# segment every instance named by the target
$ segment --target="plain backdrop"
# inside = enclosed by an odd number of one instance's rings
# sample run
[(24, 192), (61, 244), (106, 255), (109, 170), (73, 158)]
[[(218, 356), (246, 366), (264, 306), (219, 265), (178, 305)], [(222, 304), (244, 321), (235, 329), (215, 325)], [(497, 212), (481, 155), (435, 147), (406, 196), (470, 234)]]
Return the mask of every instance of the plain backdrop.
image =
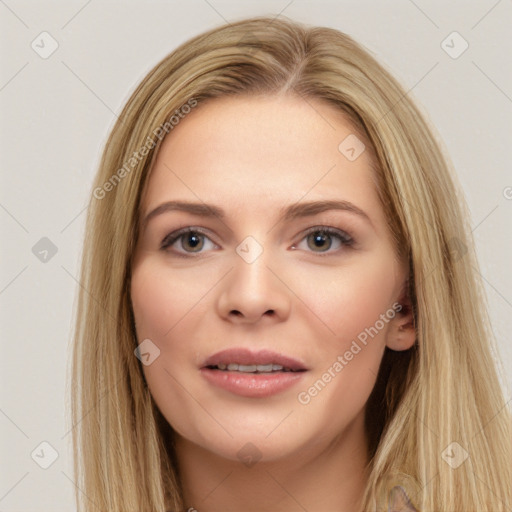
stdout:
[(510, 332), (512, 328), (512, 180), (510, 158), (512, 109), (511, 38), (512, 1), (508, 0), (455, 1), (403, 0), (389, 2), (367, 1), (238, 1), (216, 0), (112, 2), (103, 0), (47, 2), (0, 1), (1, 64), (0, 88), (1, 122), (1, 153), (0, 224), (2, 232), (0, 283), (1, 336), (0, 437), (1, 454), (0, 511), (75, 511), (71, 460), (67, 370), (86, 206), (103, 145), (117, 115), (139, 81), (158, 61), (190, 37), (221, 24), (254, 15), (283, 15), (298, 21), (341, 29), (370, 50), (402, 83), (430, 119), (454, 165), (466, 195), (492, 321), (506, 375), (502, 382), (510, 401), (512, 382), (512, 353)]

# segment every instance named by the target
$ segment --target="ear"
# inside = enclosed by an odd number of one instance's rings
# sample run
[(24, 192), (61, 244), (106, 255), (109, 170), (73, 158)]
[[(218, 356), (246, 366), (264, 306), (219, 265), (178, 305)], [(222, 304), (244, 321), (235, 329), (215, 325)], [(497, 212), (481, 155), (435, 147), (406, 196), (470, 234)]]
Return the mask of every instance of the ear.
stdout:
[(395, 316), (390, 320), (388, 329), (386, 335), (386, 346), (392, 350), (399, 351), (407, 350), (412, 347), (416, 339), (416, 332), (412, 304), (410, 297), (409, 286), (409, 280), (407, 279), (402, 289), (402, 292), (398, 301), (400, 308), (394, 308), (396, 312)]
[(399, 486), (396, 486), (390, 491), (388, 507), (388, 512), (418, 512), (416, 508), (412, 504), (407, 495), (403, 487)]

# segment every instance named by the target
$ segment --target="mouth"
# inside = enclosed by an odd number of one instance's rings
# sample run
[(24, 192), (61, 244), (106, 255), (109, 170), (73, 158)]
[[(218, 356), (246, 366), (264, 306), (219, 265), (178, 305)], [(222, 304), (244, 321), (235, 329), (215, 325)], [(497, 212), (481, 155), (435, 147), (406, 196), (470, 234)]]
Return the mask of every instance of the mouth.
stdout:
[(236, 348), (222, 351), (215, 354), (207, 359), (200, 368), (201, 373), (210, 384), (240, 396), (258, 398), (271, 396), (285, 390), (297, 383), (308, 370), (302, 362), (294, 358), (266, 350), (254, 352), (244, 348)]
[(252, 351), (244, 347), (227, 349), (216, 353), (211, 356), (203, 363), (202, 367), (222, 371), (235, 371), (243, 373), (262, 373), (285, 372), (294, 372), (307, 371), (306, 366), (300, 361), (289, 356), (268, 350)]
[(227, 364), (221, 363), (217, 365), (210, 365), (205, 367), (214, 370), (239, 372), (241, 373), (266, 374), (284, 372), (296, 372), (307, 371), (299, 369), (295, 370), (290, 368), (284, 367), (281, 365), (271, 363), (260, 365), (243, 365), (235, 363), (231, 363)]

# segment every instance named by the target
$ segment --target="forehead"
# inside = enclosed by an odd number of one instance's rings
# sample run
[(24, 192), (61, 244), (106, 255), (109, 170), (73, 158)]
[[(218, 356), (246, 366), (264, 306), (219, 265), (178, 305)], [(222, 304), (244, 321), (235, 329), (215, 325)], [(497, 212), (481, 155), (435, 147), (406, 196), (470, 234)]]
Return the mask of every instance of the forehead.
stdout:
[[(201, 201), (225, 205), (239, 213), (250, 209), (252, 215), (268, 215), (269, 211), (301, 200), (338, 199), (348, 200), (378, 216), (382, 214), (374, 182), (369, 151), (364, 150), (356, 159), (347, 158), (354, 155), (346, 152), (347, 146), (354, 146), (359, 140), (352, 125), (338, 109), (321, 101), (292, 95), (275, 96), (246, 96), (224, 97), (209, 101), (197, 107), (176, 125), (163, 142), (151, 173), (142, 205), (143, 213), (162, 202), (174, 199)], [(362, 145), (354, 147), (357, 152), (361, 151)]]

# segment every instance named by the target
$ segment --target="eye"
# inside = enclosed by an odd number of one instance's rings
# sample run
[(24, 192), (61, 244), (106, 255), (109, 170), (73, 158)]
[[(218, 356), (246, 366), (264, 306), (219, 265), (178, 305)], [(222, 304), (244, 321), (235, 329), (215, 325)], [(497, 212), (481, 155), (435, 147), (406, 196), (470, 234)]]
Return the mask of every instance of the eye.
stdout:
[(210, 248), (218, 247), (198, 228), (188, 227), (169, 234), (163, 240), (160, 247), (161, 250), (167, 250), (171, 247), (175, 246), (174, 251), (181, 255), (192, 254), (204, 252), (204, 248), (208, 249), (208, 245), (210, 244)]
[[(291, 249), (305, 249), (299, 245), (305, 240), (307, 248), (313, 252), (320, 253), (337, 252), (342, 246), (351, 247), (355, 243), (354, 239), (346, 233), (338, 229), (324, 226), (316, 226), (309, 229), (299, 244), (294, 244)], [(334, 249), (331, 252), (330, 249)]]

